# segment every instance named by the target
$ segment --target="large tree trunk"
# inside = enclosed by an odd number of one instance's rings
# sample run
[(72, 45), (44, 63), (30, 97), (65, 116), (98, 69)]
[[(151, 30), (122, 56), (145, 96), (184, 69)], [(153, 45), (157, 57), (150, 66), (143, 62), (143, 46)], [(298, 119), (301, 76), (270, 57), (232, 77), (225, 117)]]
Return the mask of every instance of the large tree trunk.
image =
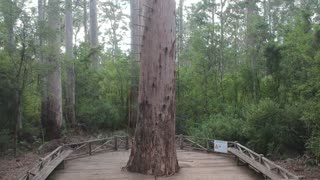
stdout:
[(153, 10), (146, 14), (150, 19), (145, 22), (146, 27), (144, 31), (143, 46), (142, 45), (139, 92), (139, 109), (138, 118), (133, 145), (127, 167), (128, 171), (159, 176), (174, 175), (179, 169), (175, 146), (175, 55), (176, 45), (175, 38), (176, 31), (175, 12), (175, 0), (158, 0), (149, 2), (148, 6)]
[(42, 123), (44, 128), (45, 134), (45, 139), (54, 139), (60, 137), (60, 131), (62, 124), (62, 102), (61, 79), (61, 73), (60, 50), (60, 12), (59, 14), (60, 9), (59, 5), (61, 0), (49, 0), (48, 19), (48, 30), (50, 34), (47, 39), (48, 45), (48, 49), (50, 49), (46, 57), (48, 61), (49, 66), (47, 84), (47, 100), (43, 103), (45, 103), (42, 109)]
[(65, 111), (67, 122), (71, 125), (75, 125), (76, 122), (75, 117), (75, 78), (74, 65), (73, 44), (73, 27), (72, 6), (72, 0), (66, 0), (65, 24), (65, 28), (66, 58), (67, 66), (66, 73), (67, 71), (66, 90), (66, 105), (65, 103), (66, 109), (66, 113)]
[[(44, 66), (46, 65), (46, 61), (44, 57), (44, 45), (45, 45), (44, 41), (45, 21), (44, 0), (38, 0), (38, 22), (39, 46), (40, 47), (39, 54), (39, 58), (42, 65)], [(43, 128), (44, 126), (43, 122), (44, 123), (46, 121), (47, 117), (47, 107), (46, 107), (48, 99), (48, 92), (47, 87), (48, 89), (47, 78), (47, 72), (45, 69), (44, 72), (40, 74), (41, 80), (41, 121)], [(44, 136), (44, 132), (42, 132), (42, 136)]]
[(96, 0), (90, 0), (90, 43), (92, 51), (91, 57), (92, 63), (95, 67), (97, 67), (99, 63), (98, 54), (98, 33), (97, 16), (97, 4)]

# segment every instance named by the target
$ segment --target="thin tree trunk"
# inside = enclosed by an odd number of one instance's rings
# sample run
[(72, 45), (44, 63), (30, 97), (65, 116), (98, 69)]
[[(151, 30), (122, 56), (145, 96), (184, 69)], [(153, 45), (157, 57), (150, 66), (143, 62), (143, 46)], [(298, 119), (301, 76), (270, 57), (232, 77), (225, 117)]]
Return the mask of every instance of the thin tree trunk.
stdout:
[[(14, 99), (15, 105), (15, 124), (14, 143), (14, 157), (17, 154), (18, 140), (22, 127), (22, 98), (25, 86), (26, 81), (27, 73), (26, 67), (23, 67), (23, 66), (25, 59), (26, 47), (25, 42), (26, 40), (25, 33), (23, 33), (23, 38), (21, 44), (20, 60), (18, 70), (16, 76), (16, 90)], [(21, 31), (25, 32), (25, 27), (23, 23), (23, 30)]]
[(256, 4), (256, 1), (248, 1), (247, 6), (246, 28), (246, 52), (248, 59), (249, 57), (252, 74), (252, 85), (253, 97), (256, 101), (258, 97), (258, 83), (257, 76), (256, 57), (256, 49), (253, 34), (253, 30), (252, 26), (254, 14), (254, 8)]
[(184, 25), (183, 14), (184, 0), (180, 0), (179, 3), (179, 22), (178, 33), (179, 31), (178, 40), (178, 44), (176, 60), (177, 62), (177, 68), (178, 70), (176, 75), (177, 77), (177, 96), (179, 99), (180, 91), (180, 85), (179, 81), (180, 75), (179, 71), (180, 65), (180, 57), (182, 53), (183, 49)]
[(66, 117), (67, 121), (70, 125), (74, 125), (76, 124), (75, 113), (75, 78), (74, 65), (73, 44), (73, 27), (72, 6), (72, 0), (66, 0), (66, 5), (65, 10), (66, 8), (65, 17), (65, 28), (66, 58), (67, 66), (66, 73), (67, 71), (66, 90)]
[(18, 144), (18, 138), (20, 130), (19, 123), (20, 121), (21, 123), (21, 98), (20, 93), (17, 92), (15, 95), (15, 104), (16, 108), (15, 117), (16, 118), (15, 121), (14, 138), (14, 156), (18, 155), (17, 154)]
[(130, 157), (127, 165), (127, 169), (132, 172), (136, 172), (146, 174), (152, 174), (156, 176), (174, 175), (179, 169), (176, 152), (175, 143), (175, 63), (176, 43), (175, 1), (173, 0), (157, 0), (155, 1), (149, 1), (148, 6), (152, 8), (152, 12), (149, 14), (150, 20), (145, 22), (146, 27), (144, 34), (141, 58), (141, 63), (139, 91), (139, 107), (138, 120), (134, 139)]
[(98, 67), (99, 63), (98, 54), (98, 33), (97, 16), (97, 4), (96, 0), (90, 0), (90, 43), (92, 51), (91, 59), (94, 66), (94, 67)]
[[(15, 56), (16, 51), (14, 33), (14, 28), (16, 20), (16, 2), (11, 0), (7, 0), (2, 3), (6, 3), (8, 9), (4, 16), (4, 21), (7, 29), (8, 37), (6, 45), (6, 49), (9, 54), (13, 61), (13, 59)], [(16, 75), (15, 86), (15, 95), (13, 100), (14, 104), (13, 109), (14, 107), (13, 121), (15, 126), (14, 129), (14, 136), (13, 140), (14, 148), (14, 155), (15, 157), (17, 153), (18, 137), (19, 133), (22, 127), (21, 114), (21, 107), (20, 80), (20, 74), (22, 66), (22, 60), (19, 64), (19, 66), (18, 71)]]
[(84, 15), (83, 13), (84, 19), (83, 18), (84, 33), (84, 38), (85, 42), (88, 42), (89, 41), (88, 38), (89, 40), (88, 35), (88, 22), (87, 7), (87, 0), (83, 0), (83, 11)]
[[(179, 30), (178, 28), (179, 33), (178, 40), (179, 38), (178, 47), (178, 58), (181, 53), (183, 49), (183, 34), (184, 36), (183, 32), (184, 34), (183, 29), (183, 14), (184, 0), (179, 0), (179, 28), (178, 26)], [(179, 60), (178, 62), (178, 69), (179, 67)]]
[(138, 110), (137, 106), (138, 102), (138, 86), (137, 86), (139, 79), (138, 75), (139, 71), (139, 65), (138, 61), (140, 61), (141, 42), (142, 32), (140, 26), (137, 26), (142, 23), (140, 17), (140, 12), (142, 15), (142, 8), (140, 4), (140, 0), (131, 0), (130, 2), (131, 16), (131, 66), (131, 81), (129, 93), (128, 114), (128, 127), (130, 128), (134, 128), (136, 124), (137, 118), (137, 114)]
[(48, 49), (50, 49), (46, 57), (48, 61), (50, 68), (48, 71), (47, 88), (47, 99), (42, 110), (44, 115), (42, 121), (43, 127), (44, 125), (45, 137), (47, 139), (51, 139), (60, 138), (60, 132), (62, 124), (62, 102), (61, 79), (61, 73), (60, 50), (60, 12), (59, 14), (60, 9), (59, 4), (60, 6), (60, 0), (49, 0), (48, 7), (49, 5), (48, 14), (48, 28), (50, 35), (47, 40), (48, 44)]
[(224, 90), (223, 86), (224, 70), (224, 22), (225, 24), (224, 15), (223, 9), (226, 3), (226, 0), (221, 0), (220, 3), (221, 1), (220, 21), (220, 28), (221, 26), (220, 33), (220, 59), (219, 63), (220, 79), (220, 93), (221, 91), (222, 100), (224, 100)]

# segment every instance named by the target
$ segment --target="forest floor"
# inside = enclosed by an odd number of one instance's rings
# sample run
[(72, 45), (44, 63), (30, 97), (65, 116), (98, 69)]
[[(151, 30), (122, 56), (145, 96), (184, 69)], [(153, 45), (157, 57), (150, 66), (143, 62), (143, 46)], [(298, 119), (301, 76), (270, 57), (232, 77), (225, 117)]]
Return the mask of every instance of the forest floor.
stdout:
[(304, 176), (306, 179), (307, 180), (320, 180), (320, 164), (316, 165), (310, 165), (310, 162), (314, 160), (312, 159), (305, 155), (305, 156), (300, 157), (292, 159), (288, 159), (279, 161), (276, 161), (277, 164), (285, 168), (296, 175), (300, 176)]
[[(99, 133), (101, 134), (91, 135), (84, 134), (80, 135), (69, 135), (64, 138), (50, 141), (38, 147), (33, 148), (33, 150), (28, 152), (23, 152), (15, 158), (11, 153), (3, 157), (0, 157), (0, 180), (12, 180), (17, 179), (23, 175), (27, 170), (33, 167), (39, 162), (39, 158), (44, 156), (52, 151), (60, 145), (64, 143), (75, 143), (84, 141), (99, 138), (103, 138), (111, 135), (106, 133), (104, 134)], [(320, 180), (320, 165), (315, 165), (313, 166), (309, 165), (310, 159), (306, 156), (296, 158), (276, 161), (276, 163), (285, 168), (296, 175), (303, 176), (308, 180)], [(120, 135), (124, 133), (122, 132), (111, 133)]]

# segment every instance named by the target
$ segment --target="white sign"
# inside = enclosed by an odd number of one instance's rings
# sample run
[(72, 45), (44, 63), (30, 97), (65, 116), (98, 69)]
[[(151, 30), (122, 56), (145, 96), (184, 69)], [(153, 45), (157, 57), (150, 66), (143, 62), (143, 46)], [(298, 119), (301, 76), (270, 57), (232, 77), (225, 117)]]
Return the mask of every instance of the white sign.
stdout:
[(214, 151), (217, 152), (224, 153), (228, 153), (228, 142), (226, 141), (214, 140)]

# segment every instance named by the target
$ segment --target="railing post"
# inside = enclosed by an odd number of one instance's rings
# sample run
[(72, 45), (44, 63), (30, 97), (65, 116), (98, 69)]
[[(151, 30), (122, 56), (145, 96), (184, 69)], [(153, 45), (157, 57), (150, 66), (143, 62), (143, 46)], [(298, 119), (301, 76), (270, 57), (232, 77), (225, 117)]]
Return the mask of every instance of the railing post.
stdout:
[(125, 149), (128, 150), (129, 148), (129, 138), (130, 137), (126, 136), (125, 143)]
[(89, 150), (89, 154), (91, 157), (92, 153), (92, 145), (90, 141), (88, 145)]
[(207, 152), (210, 152), (210, 140), (207, 140), (206, 143)]
[(259, 156), (259, 162), (262, 163), (262, 159), (264, 156), (265, 155), (261, 154)]
[(181, 133), (180, 138), (180, 149), (183, 149), (184, 143), (183, 145), (184, 137)]
[(118, 144), (117, 139), (118, 141), (117, 136), (114, 136), (114, 150), (117, 151), (118, 149)]

